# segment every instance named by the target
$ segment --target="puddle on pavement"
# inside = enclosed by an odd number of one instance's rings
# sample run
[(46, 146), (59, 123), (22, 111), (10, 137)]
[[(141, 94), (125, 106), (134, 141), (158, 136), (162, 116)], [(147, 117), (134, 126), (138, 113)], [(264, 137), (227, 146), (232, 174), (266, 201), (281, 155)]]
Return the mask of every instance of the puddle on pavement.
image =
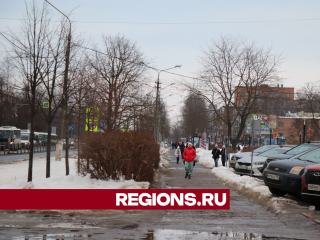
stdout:
[(299, 240), (295, 238), (289, 238), (278, 236), (266, 236), (262, 234), (250, 233), (244, 233), (228, 231), (229, 232), (219, 232), (215, 231), (211, 232), (201, 232), (193, 231), (177, 230), (159, 229), (154, 230), (149, 230), (145, 237), (139, 239), (152, 240), (164, 240), (162, 239), (170, 240), (177, 239), (186, 240), (190, 239), (205, 240), (235, 240), (235, 239), (254, 240)]

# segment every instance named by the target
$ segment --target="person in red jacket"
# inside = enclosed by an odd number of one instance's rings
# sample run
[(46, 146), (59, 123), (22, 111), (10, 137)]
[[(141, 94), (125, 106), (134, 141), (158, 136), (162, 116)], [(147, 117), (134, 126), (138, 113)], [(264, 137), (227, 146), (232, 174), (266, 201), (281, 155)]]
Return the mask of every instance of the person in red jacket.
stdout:
[(196, 152), (195, 149), (192, 148), (192, 144), (190, 143), (189, 143), (187, 148), (184, 150), (183, 155), (185, 162), (185, 171), (186, 173), (185, 178), (187, 178), (187, 176), (190, 180), (191, 178), (193, 167), (193, 163), (196, 156)]

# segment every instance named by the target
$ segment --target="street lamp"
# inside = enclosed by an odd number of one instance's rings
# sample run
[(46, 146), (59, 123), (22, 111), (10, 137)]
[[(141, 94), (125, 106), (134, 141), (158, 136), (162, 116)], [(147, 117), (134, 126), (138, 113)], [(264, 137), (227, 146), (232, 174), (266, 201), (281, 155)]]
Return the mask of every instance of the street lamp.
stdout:
[[(64, 116), (62, 119), (61, 123), (61, 127), (60, 131), (58, 135), (58, 142), (56, 146), (56, 153), (55, 160), (61, 161), (62, 155), (63, 145), (62, 140), (65, 122), (68, 117), (68, 109), (67, 111), (68, 103), (68, 96), (67, 92), (68, 82), (68, 77), (69, 61), (70, 55), (71, 35), (71, 22), (69, 18), (57, 8), (53, 5), (47, 0), (44, 0), (48, 3), (65, 17), (68, 19), (70, 25), (67, 40), (66, 58), (65, 67), (64, 78), (63, 93), (62, 116)], [(66, 151), (65, 155), (66, 163), (66, 175), (69, 175), (68, 153), (68, 129), (66, 128), (67, 135), (66, 136)]]
[[(143, 62), (139, 62), (139, 64), (144, 65), (149, 68), (154, 70), (158, 72), (157, 84), (156, 99), (155, 119), (154, 135), (157, 142), (160, 142), (160, 118), (159, 114), (160, 100), (160, 90), (159, 92), (160, 86), (160, 80), (159, 80), (161, 72), (176, 68), (180, 68), (182, 66), (180, 65), (176, 65), (173, 67), (167, 69), (159, 70), (149, 66), (145, 65), (145, 63)], [(172, 83), (171, 85), (173, 85)]]

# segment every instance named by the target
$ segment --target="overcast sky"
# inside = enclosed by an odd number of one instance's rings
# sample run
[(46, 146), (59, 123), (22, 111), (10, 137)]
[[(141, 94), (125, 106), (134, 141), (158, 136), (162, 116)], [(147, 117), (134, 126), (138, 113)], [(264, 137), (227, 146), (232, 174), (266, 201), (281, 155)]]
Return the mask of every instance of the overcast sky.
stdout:
[[(258, 46), (272, 47), (274, 53), (283, 54), (285, 61), (281, 67), (284, 86), (297, 88), (302, 86), (306, 82), (313, 82), (320, 79), (319, 67), (320, 61), (320, 0), (314, 0), (231, 0), (220, 1), (209, 0), (72, 0), (51, 0), (50, 2), (63, 12), (68, 13), (73, 9), (72, 19), (77, 21), (77, 33), (83, 33), (84, 38), (100, 43), (102, 34), (112, 35), (121, 34), (137, 43), (141, 51), (149, 58), (153, 60), (153, 66), (162, 69), (168, 68), (179, 64), (183, 67), (172, 70), (177, 73), (192, 76), (200, 67), (198, 59), (201, 53), (201, 47), (205, 47), (213, 39), (218, 39), (221, 34), (241, 35), (250, 41), (255, 41)], [(24, 0), (0, 0), (0, 31), (5, 31), (10, 27), (14, 32), (19, 30), (20, 21), (13, 19), (21, 19), (25, 10)], [(177, 84), (163, 90), (162, 97), (174, 93), (166, 101), (171, 110), (170, 115), (174, 121), (180, 113), (179, 108), (186, 93)], [(164, 86), (178, 81), (177, 77), (162, 72), (160, 78)], [(151, 79), (149, 84), (153, 84), (157, 77), (156, 72), (150, 72)], [(53, 18), (58, 20), (61, 16), (52, 9)], [(35, 0), (41, 6), (43, 1)]]

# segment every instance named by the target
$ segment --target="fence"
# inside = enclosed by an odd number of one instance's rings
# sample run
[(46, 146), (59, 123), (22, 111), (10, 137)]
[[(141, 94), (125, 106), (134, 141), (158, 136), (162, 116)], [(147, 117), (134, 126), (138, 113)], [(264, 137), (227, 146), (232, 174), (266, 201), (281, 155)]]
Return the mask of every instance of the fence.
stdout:
[[(14, 154), (18, 154), (29, 153), (30, 149), (29, 146), (19, 143), (2, 143), (0, 146), (0, 155)], [(34, 145), (33, 151), (36, 152), (46, 152), (47, 148), (47, 146), (45, 145)], [(51, 144), (51, 151), (57, 150), (56, 149), (56, 144)]]

